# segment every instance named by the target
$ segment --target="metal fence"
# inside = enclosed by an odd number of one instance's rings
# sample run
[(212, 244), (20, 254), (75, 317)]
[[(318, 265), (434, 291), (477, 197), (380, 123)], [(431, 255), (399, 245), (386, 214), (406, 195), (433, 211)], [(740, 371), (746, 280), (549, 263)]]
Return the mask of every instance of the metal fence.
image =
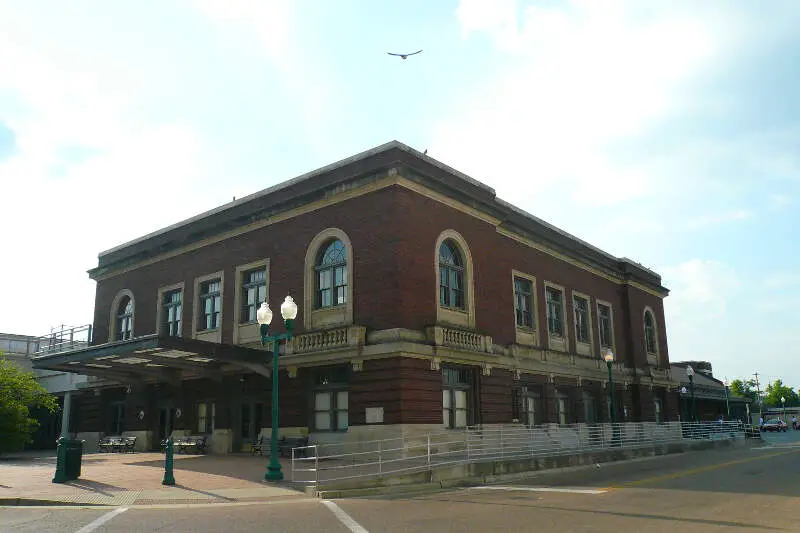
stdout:
[(84, 348), (90, 345), (92, 338), (92, 324), (78, 326), (61, 326), (57, 328), (51, 328), (50, 334), (35, 338), (32, 342), (32, 348), (31, 353), (37, 356), (57, 353)]
[(335, 444), (316, 444), (292, 449), (291, 459), (291, 481), (298, 483), (317, 485), (347, 480), (417, 473), (451, 465), (565, 455), (604, 450), (642, 448), (690, 440), (725, 440), (743, 438), (745, 427), (737, 422), (673, 422), (665, 423), (644, 422), (622, 424), (518, 426), (475, 427), (387, 439)]

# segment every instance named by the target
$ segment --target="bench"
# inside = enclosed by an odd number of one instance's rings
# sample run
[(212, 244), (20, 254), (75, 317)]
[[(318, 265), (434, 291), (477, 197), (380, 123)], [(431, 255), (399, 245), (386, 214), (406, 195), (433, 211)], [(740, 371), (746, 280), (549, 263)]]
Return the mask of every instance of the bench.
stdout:
[(299, 448), (294, 456), (299, 457), (306, 457), (308, 449), (307, 448), (309, 440), (308, 436), (282, 436), (279, 441), (279, 455), (282, 457), (291, 457), (293, 447), (294, 448)]
[(177, 437), (174, 442), (174, 448), (176, 452), (181, 453), (190, 453), (188, 452), (204, 454), (206, 449), (207, 439), (206, 435), (195, 435), (189, 436)]
[(126, 452), (133, 453), (135, 449), (136, 436), (107, 436), (100, 439), (98, 443), (98, 452), (103, 452), (108, 453), (119, 452), (121, 453)]
[(265, 439), (264, 435), (262, 433), (255, 442), (251, 446), (251, 455), (255, 455), (257, 452), (259, 455), (263, 455), (263, 453), (269, 446), (269, 441)]
[[(296, 453), (297, 457), (305, 457), (307, 453), (307, 448), (309, 440), (307, 436), (284, 436), (279, 439), (278, 447), (279, 449), (279, 455), (282, 457), (291, 457), (292, 448), (300, 448)], [(269, 453), (271, 444), (270, 440), (271, 436), (266, 436), (262, 434), (251, 446), (251, 454), (254, 455), (257, 453), (262, 456), (265, 452)]]

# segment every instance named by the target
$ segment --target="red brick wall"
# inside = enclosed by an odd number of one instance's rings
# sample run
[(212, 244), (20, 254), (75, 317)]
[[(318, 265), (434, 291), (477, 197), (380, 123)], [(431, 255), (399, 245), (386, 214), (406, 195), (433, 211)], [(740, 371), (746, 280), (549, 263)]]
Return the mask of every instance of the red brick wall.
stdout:
[[(492, 225), (401, 187), (391, 187), (236, 237), (102, 281), (97, 284), (95, 314), (95, 343), (107, 342), (111, 302), (120, 289), (129, 288), (135, 296), (134, 336), (156, 332), (157, 287), (185, 281), (183, 335), (191, 333), (194, 278), (221, 270), (225, 272), (222, 342), (232, 342), (236, 266), (268, 257), (270, 261), (270, 300), (275, 308), (289, 290), (300, 303), (303, 299), (303, 265), (307, 247), (314, 236), (325, 228), (338, 226), (349, 235), (354, 249), (354, 321), (375, 330), (398, 327), (420, 330), (436, 322), (437, 278), (434, 268), (436, 238), (446, 229), (457, 230), (469, 243), (474, 265), (477, 330), (491, 334), (495, 343), (506, 345), (515, 341), (511, 270), (516, 269), (537, 276), (538, 327), (543, 334), (546, 329), (546, 305), (542, 286), (546, 280), (566, 287), (566, 325), (572, 348), (574, 340), (571, 306), (571, 290), (591, 295), (595, 343), (598, 350), (595, 298), (611, 302), (614, 308), (615, 336), (619, 357), (629, 363), (644, 364), (642, 313), (645, 305), (653, 306), (658, 323), (660, 347), (665, 357), (667, 349), (662, 300), (634, 288), (623, 287), (498, 234)], [(623, 302), (631, 308), (630, 318), (625, 319)], [(298, 333), (303, 331), (301, 312), (297, 323)]]

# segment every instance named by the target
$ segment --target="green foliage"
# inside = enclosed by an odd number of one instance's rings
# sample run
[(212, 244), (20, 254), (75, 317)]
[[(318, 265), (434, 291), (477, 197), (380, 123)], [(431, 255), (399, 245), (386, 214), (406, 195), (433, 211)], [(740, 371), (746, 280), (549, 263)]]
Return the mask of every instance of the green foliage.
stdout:
[(764, 403), (769, 406), (774, 407), (782, 407), (781, 397), (785, 397), (785, 407), (791, 407), (800, 405), (800, 398), (798, 398), (798, 394), (790, 387), (783, 385), (782, 380), (778, 379), (768, 385), (765, 392)]
[(735, 379), (730, 384), (730, 390), (732, 394), (750, 399), (757, 402), (757, 393), (756, 384), (754, 379), (747, 380)]
[(26, 443), (30, 442), (32, 435), (40, 424), (34, 419), (30, 418), (30, 409), (41, 408), (54, 413), (58, 408), (56, 398), (45, 390), (36, 380), (33, 374), (22, 369), (12, 362), (8, 360), (0, 352), (0, 453), (20, 450)]

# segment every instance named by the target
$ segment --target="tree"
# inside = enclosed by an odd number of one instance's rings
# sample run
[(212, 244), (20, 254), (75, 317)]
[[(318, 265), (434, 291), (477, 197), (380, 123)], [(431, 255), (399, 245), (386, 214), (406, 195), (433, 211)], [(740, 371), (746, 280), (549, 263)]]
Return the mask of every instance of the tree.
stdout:
[(748, 380), (735, 379), (730, 384), (730, 389), (732, 394), (750, 399), (754, 402), (757, 402), (757, 392), (755, 380), (752, 379)]
[(0, 453), (21, 450), (26, 443), (31, 442), (32, 435), (39, 425), (38, 421), (30, 417), (30, 410), (34, 408), (41, 408), (54, 413), (58, 408), (56, 398), (52, 395), (37, 382), (33, 374), (25, 371), (7, 359), (0, 352)]
[(782, 407), (781, 397), (784, 397), (786, 401), (785, 404), (788, 407), (800, 405), (800, 399), (795, 391), (790, 387), (783, 385), (782, 380), (778, 379), (768, 385), (766, 389), (766, 394), (764, 400), (766, 404), (775, 407)]

